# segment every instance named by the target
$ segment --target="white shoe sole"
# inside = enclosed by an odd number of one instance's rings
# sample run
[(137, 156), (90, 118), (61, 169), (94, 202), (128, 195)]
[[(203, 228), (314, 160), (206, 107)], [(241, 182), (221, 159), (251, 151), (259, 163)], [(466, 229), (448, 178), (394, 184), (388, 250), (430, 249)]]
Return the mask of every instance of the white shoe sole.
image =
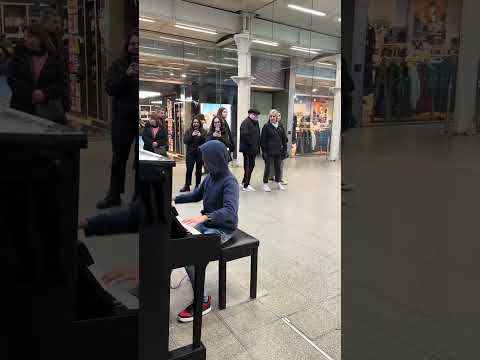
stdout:
[[(188, 318), (183, 318), (177, 317), (177, 320), (182, 323), (186, 323), (193, 322), (194, 318), (193, 316)], [(202, 316), (204, 316), (211, 312), (212, 311), (212, 307), (208, 308), (208, 309), (202, 312)]]

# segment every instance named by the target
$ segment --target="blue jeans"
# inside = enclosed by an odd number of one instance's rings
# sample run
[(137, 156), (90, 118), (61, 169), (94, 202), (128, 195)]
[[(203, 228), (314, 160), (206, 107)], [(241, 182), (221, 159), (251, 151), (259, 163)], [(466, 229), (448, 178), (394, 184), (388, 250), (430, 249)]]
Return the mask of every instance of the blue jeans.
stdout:
[[(229, 240), (234, 234), (234, 232), (228, 233), (217, 228), (212, 228), (207, 226), (203, 224), (198, 224), (194, 228), (203, 234), (216, 234), (220, 235), (221, 239), (220, 240), (222, 244)], [(184, 267), (190, 280), (193, 289), (194, 291), (195, 267), (191, 265)], [(208, 301), (208, 293), (206, 287), (204, 287), (204, 296), (203, 301), (206, 302)]]

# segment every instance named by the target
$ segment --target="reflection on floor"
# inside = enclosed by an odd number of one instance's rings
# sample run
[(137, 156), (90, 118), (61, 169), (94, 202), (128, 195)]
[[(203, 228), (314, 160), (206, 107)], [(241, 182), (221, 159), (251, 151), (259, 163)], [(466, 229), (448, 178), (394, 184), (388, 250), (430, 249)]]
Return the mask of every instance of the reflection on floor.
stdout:
[[(217, 311), (218, 285), (218, 263), (208, 265), (206, 285), (214, 301), (214, 311), (205, 317), (203, 335), (203, 340), (207, 347), (209, 360), (222, 359), (243, 360), (284, 359), (340, 359), (340, 163), (331, 163), (319, 158), (309, 157), (288, 160), (285, 173), (289, 183), (285, 192), (277, 190), (267, 193), (261, 191), (261, 174), (264, 162), (259, 159), (252, 183), (257, 192), (240, 193), (240, 228), (260, 239), (258, 299), (249, 302), (249, 259), (229, 263), (227, 271), (227, 310)], [(94, 212), (94, 204), (107, 186), (110, 161), (108, 144), (103, 143), (93, 143), (82, 157), (83, 165), (81, 215)], [(89, 240), (89, 245), (97, 261), (107, 270), (136, 266), (138, 259), (137, 239), (123, 235), (122, 237)], [(191, 341), (191, 325), (180, 324), (175, 321), (176, 314), (192, 300), (191, 284), (186, 279), (178, 290), (172, 290), (171, 301), (171, 347), (176, 348)], [(174, 173), (174, 193), (183, 186), (185, 165), (178, 164)], [(187, 204), (177, 206), (183, 216), (197, 215), (202, 204)], [(176, 285), (185, 275), (184, 269), (176, 269), (172, 275), (172, 285)], [(93, 180), (84, 174), (91, 171), (102, 175)], [(303, 336), (299, 335), (281, 319), (286, 318)], [(233, 172), (241, 180), (242, 170), (236, 167)], [(112, 246), (119, 251), (111, 252)], [(321, 349), (328, 357), (314, 347)], [(311, 340), (311, 345), (304, 337)]]
[(478, 326), (480, 319), (478, 308), (480, 298), (478, 282), (479, 266), (478, 217), (480, 173), (480, 136), (442, 137), (442, 125), (394, 126), (352, 130), (346, 134), (342, 164), (342, 177), (355, 184), (355, 191), (343, 194), (346, 205), (342, 210), (342, 277), (344, 321), (342, 325), (345, 359), (393, 360), (416, 359), (442, 360), (447, 359), (472, 359), (478, 357)]

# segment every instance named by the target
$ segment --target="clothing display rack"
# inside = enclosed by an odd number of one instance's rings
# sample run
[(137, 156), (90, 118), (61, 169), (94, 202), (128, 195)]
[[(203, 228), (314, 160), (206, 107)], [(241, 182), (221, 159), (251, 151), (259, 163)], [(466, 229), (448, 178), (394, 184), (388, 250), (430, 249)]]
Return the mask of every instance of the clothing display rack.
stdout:
[(449, 62), (447, 58), (438, 56), (434, 58), (429, 62), (399, 57), (384, 57), (375, 68), (375, 101), (372, 115), (375, 121), (393, 121), (405, 119), (428, 120), (439, 120), (445, 117), (449, 110), (449, 101), (450, 85), (455, 83), (455, 65)]

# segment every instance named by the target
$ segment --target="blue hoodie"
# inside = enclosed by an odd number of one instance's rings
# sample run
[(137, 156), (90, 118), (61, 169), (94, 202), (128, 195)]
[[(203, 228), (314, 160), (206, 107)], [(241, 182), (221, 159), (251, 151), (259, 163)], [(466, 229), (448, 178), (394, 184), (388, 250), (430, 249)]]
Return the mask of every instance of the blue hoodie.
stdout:
[(204, 225), (208, 227), (217, 228), (226, 232), (230, 233), (236, 230), (238, 223), (239, 191), (239, 186), (237, 180), (228, 168), (228, 162), (229, 158), (226, 146), (221, 142), (217, 140), (211, 140), (199, 147), (207, 169), (209, 173), (200, 186), (190, 193), (178, 195), (175, 199), (175, 203), (182, 203), (197, 202), (203, 199), (203, 207), (202, 214), (208, 215), (209, 219)]

